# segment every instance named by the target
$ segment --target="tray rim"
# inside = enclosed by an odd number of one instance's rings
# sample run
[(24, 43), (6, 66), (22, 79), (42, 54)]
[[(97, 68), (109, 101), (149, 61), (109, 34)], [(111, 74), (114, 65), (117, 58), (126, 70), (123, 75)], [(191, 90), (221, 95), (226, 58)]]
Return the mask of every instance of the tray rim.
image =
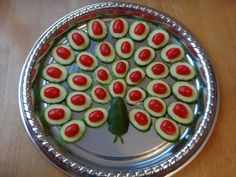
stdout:
[[(99, 176), (142, 176), (158, 174), (163, 175), (172, 175), (179, 171), (192, 161), (200, 152), (207, 142), (212, 132), (216, 122), (219, 109), (219, 85), (208, 55), (196, 39), (192, 35), (186, 27), (171, 17), (158, 10), (141, 5), (132, 3), (118, 2), (103, 2), (101, 3), (92, 4), (75, 10), (61, 18), (49, 27), (37, 40), (30, 51), (24, 64), (20, 77), (18, 92), (18, 100), (22, 122), (25, 130), (30, 139), (40, 152), (53, 164), (61, 170), (71, 176), (78, 175), (88, 175), (95, 174)], [(43, 135), (37, 122), (35, 122), (36, 118), (31, 115), (30, 104), (30, 84), (29, 80), (30, 74), (29, 74), (32, 69), (32, 62), (37, 55), (37, 52), (47, 39), (48, 36), (57, 29), (72, 18), (92, 12), (104, 8), (127, 8), (130, 10), (138, 10), (161, 18), (166, 24), (170, 25), (174, 28), (190, 42), (195, 52), (202, 57), (201, 59), (206, 66), (208, 73), (207, 78), (210, 81), (208, 90), (211, 96), (209, 97), (210, 101), (209, 108), (202, 121), (207, 121), (204, 123), (202, 122), (197, 132), (191, 140), (193, 143), (194, 154), (192, 150), (188, 147), (185, 152), (180, 153), (180, 156), (175, 157), (174, 161), (168, 159), (154, 168), (149, 168), (132, 171), (132, 170), (124, 172), (109, 172), (105, 170), (93, 169), (81, 163), (76, 163), (69, 159), (67, 159), (65, 155), (55, 150), (54, 147), (49, 144)], [(199, 130), (201, 127), (204, 131), (202, 132)], [(190, 157), (186, 159), (189, 155)]]

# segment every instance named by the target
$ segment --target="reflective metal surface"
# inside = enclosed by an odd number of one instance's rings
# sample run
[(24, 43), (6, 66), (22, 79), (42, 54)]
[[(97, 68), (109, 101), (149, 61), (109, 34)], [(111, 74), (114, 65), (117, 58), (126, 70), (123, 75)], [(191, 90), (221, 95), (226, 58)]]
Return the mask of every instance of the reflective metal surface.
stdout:
[[(215, 123), (219, 104), (218, 95), (217, 81), (212, 67), (205, 52), (188, 31), (174, 20), (157, 10), (134, 4), (109, 2), (91, 5), (77, 10), (60, 19), (47, 30), (37, 41), (30, 52), (23, 67), (19, 85), (19, 102), (22, 120), (28, 135), (36, 146), (51, 162), (71, 176), (87, 176), (91, 175), (104, 176), (161, 176), (174, 173), (188, 163), (192, 158), (196, 156), (207, 140), (210, 135)], [(113, 137), (108, 131), (106, 124), (97, 129), (87, 128), (85, 136), (80, 141), (73, 144), (65, 144), (59, 140), (59, 128), (55, 126), (50, 127), (45, 123), (41, 113), (47, 105), (40, 101), (39, 94), (39, 88), (46, 83), (41, 77), (41, 71), (43, 67), (52, 62), (52, 58), (50, 55), (51, 48), (55, 45), (61, 43), (66, 43), (65, 35), (70, 30), (74, 28), (79, 28), (86, 31), (86, 25), (89, 20), (95, 18), (102, 18), (108, 25), (112, 18), (121, 16), (127, 20), (129, 24), (138, 18), (147, 21), (152, 29), (159, 27), (165, 28), (171, 34), (171, 43), (177, 43), (183, 45), (186, 51), (185, 61), (193, 65), (198, 74), (196, 79), (190, 82), (197, 87), (200, 94), (199, 100), (193, 106), (195, 116), (195, 120), (193, 124), (187, 128), (183, 126), (181, 128), (181, 136), (180, 141), (174, 144), (165, 142), (156, 135), (153, 126), (148, 133), (141, 133), (129, 125), (129, 131), (124, 136), (124, 144), (119, 143), (113, 144)], [(79, 70), (75, 63), (68, 67), (69, 74)], [(97, 42), (92, 41), (88, 50), (93, 53)], [(104, 39), (114, 44), (116, 40), (109, 35)], [(135, 48), (146, 44), (143, 42), (135, 42)], [(174, 80), (169, 76), (166, 80), (169, 84), (173, 84)], [(73, 113), (72, 118), (81, 117), (81, 113)], [(173, 96), (165, 100), (167, 104), (175, 99)], [(144, 88), (149, 79), (145, 79), (141, 86)], [(160, 52), (157, 52), (156, 60), (160, 60)], [(65, 81), (63, 85), (70, 91)], [(131, 59), (130, 59), (131, 66), (135, 65)], [(109, 63), (106, 67), (111, 68)], [(138, 106), (142, 108), (142, 104)]]

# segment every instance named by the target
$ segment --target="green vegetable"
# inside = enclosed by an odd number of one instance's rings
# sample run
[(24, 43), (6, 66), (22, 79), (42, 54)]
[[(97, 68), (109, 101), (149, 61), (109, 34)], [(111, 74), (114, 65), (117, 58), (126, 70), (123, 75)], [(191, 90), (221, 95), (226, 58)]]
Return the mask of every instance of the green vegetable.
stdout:
[(123, 143), (122, 134), (123, 136), (126, 132), (127, 133), (129, 125), (129, 116), (127, 108), (125, 103), (122, 97), (116, 97), (112, 99), (108, 112), (108, 128), (110, 132), (114, 135), (115, 135), (115, 139), (114, 139), (113, 143), (117, 143), (116, 142), (119, 137), (121, 141), (123, 145)]

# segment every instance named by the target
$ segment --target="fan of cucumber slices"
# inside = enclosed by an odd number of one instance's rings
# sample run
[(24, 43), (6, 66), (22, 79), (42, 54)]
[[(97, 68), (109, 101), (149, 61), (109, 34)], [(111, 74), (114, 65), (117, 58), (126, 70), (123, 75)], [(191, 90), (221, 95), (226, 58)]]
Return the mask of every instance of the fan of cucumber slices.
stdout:
[[(190, 126), (194, 119), (192, 106), (198, 98), (198, 91), (191, 81), (195, 78), (196, 72), (193, 66), (184, 60), (185, 56), (185, 51), (182, 45), (170, 42), (170, 34), (164, 29), (160, 27), (152, 30), (147, 22), (138, 20), (130, 24), (123, 18), (116, 18), (107, 23), (100, 19), (94, 19), (88, 22), (86, 30), (76, 29), (69, 31), (64, 44), (59, 44), (53, 48), (51, 54), (54, 60), (42, 70), (42, 78), (48, 82), (40, 88), (40, 96), (42, 101), (48, 105), (43, 112), (44, 118), (49, 125), (54, 126), (59, 126), (60, 130), (60, 135), (63, 140), (70, 143), (80, 140), (86, 132), (86, 127), (97, 128), (105, 124), (107, 125), (107, 129), (114, 137), (114, 142), (120, 140), (123, 144), (123, 137), (131, 125), (141, 132), (146, 132), (152, 129), (163, 139), (169, 142), (177, 142), (180, 136), (180, 126)], [(93, 54), (87, 50), (93, 40), (97, 43), (96, 47)], [(77, 67), (77, 72), (69, 73), (69, 67), (75, 64)], [(108, 35), (114, 39), (115, 43), (110, 43), (106, 38)], [(79, 117), (73, 116), (73, 112), (81, 112), (83, 116)], [(145, 40), (144, 46), (136, 45)], [(165, 101), (170, 97), (173, 97), (172, 102)], [(156, 56), (160, 53), (160, 57)]]

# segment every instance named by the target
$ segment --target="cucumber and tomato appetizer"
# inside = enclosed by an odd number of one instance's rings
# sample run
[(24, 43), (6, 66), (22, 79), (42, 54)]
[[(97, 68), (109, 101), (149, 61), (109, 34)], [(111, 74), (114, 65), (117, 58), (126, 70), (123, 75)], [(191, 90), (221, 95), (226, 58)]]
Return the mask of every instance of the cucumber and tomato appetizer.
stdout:
[(169, 36), (168, 32), (167, 32), (163, 29), (155, 29), (157, 30), (153, 30), (149, 35), (147, 39), (147, 45), (153, 48), (154, 49), (158, 49), (164, 47), (169, 41)]
[(146, 132), (151, 128), (152, 122), (150, 115), (145, 111), (141, 109), (132, 109), (129, 113), (129, 120), (132, 125), (138, 130), (142, 132)]
[(40, 96), (43, 102), (50, 103), (48, 104), (55, 103), (59, 103), (63, 101), (66, 97), (67, 96), (67, 92), (65, 88), (62, 86), (58, 84), (55, 84), (52, 83), (45, 85), (41, 88), (40, 92)]
[(96, 128), (101, 126), (106, 122), (108, 115), (108, 114), (107, 110), (101, 107), (94, 107), (96, 108), (92, 108), (86, 111), (86, 113), (84, 115), (84, 120), (87, 126), (88, 125), (89, 127)]
[(147, 87), (147, 91), (151, 96), (155, 96), (159, 98), (167, 98), (171, 93), (171, 89), (169, 85), (164, 81), (160, 80), (152, 80), (152, 81), (148, 83)]
[(129, 34), (132, 39), (138, 41), (140, 41), (144, 40), (147, 36), (149, 32), (149, 27), (147, 23), (143, 21), (135, 21), (135, 22), (131, 24), (129, 31)]
[(169, 70), (168, 68), (164, 63), (160, 62), (153, 62), (147, 66), (146, 69), (146, 74), (149, 78), (154, 79), (161, 79), (166, 78), (169, 74)]
[(113, 98), (114, 97), (124, 97), (124, 94), (125, 96), (127, 86), (125, 81), (121, 79), (117, 79), (113, 81), (112, 81), (110, 85), (109, 86), (109, 91)]
[(129, 69), (129, 62), (125, 60), (118, 60), (117, 62), (113, 63), (112, 68), (113, 73), (117, 78), (121, 78), (125, 77)]
[(197, 100), (198, 96), (198, 92), (196, 88), (196, 87), (191, 84), (187, 82), (181, 81), (174, 83), (173, 88), (172, 86), (172, 91), (175, 97), (181, 101), (188, 103), (191, 103)]
[(138, 87), (133, 87), (129, 89), (126, 95), (126, 100), (128, 104), (132, 105), (136, 105), (143, 101), (146, 97), (146, 93), (142, 88)]
[(116, 52), (118, 56), (124, 59), (128, 59), (129, 58), (133, 55), (134, 51), (134, 43), (132, 39), (128, 38), (122, 38), (118, 40), (117, 41), (115, 45)]
[(141, 47), (137, 49), (134, 55), (134, 60), (137, 65), (144, 66), (148, 65), (151, 61), (152, 62), (155, 57), (155, 52), (152, 48), (148, 47)]
[(180, 131), (178, 125), (173, 121), (167, 118), (163, 117), (162, 118), (158, 118), (155, 123), (155, 130), (158, 135), (163, 139), (166, 141), (170, 142), (174, 142), (178, 141), (178, 140), (180, 136)]
[(68, 84), (73, 90), (80, 91), (84, 91), (88, 89), (92, 84), (92, 80), (90, 76), (88, 74), (80, 73), (74, 73), (70, 75), (67, 79)]
[(81, 30), (77, 29), (73, 29), (75, 30), (70, 31), (67, 36), (67, 39), (70, 45), (73, 49), (81, 51), (82, 50), (84, 50), (89, 46), (90, 42), (89, 38), (85, 32)]
[(56, 61), (61, 64), (64, 65), (69, 65), (75, 60), (75, 56), (73, 50), (67, 45), (62, 44), (57, 46), (52, 50), (52, 55), (55, 60)]
[(68, 74), (66, 67), (63, 66), (55, 63), (53, 63), (49, 65), (44, 68), (42, 72), (42, 77), (47, 80), (47, 81), (52, 82), (58, 83), (63, 81), (67, 78)]
[(69, 121), (71, 117), (71, 111), (66, 105), (58, 104), (51, 104), (53, 105), (49, 105), (44, 111), (44, 117), (47, 122), (52, 125), (61, 125)]
[(104, 39), (107, 35), (107, 29), (106, 25), (102, 20), (98, 19), (94, 19), (90, 21), (89, 20), (88, 27), (88, 34), (90, 37), (91, 38), (95, 40), (99, 40)]
[(123, 98), (119, 97), (116, 97), (112, 99), (108, 112), (108, 117), (107, 121), (108, 125), (108, 129), (115, 137), (113, 143), (117, 143), (116, 142), (119, 137), (123, 145), (123, 140), (122, 136), (126, 133), (128, 132), (129, 122), (129, 116), (127, 108)]
[(108, 84), (112, 81), (112, 77), (110, 72), (109, 71), (106, 67), (101, 66), (97, 68), (94, 73), (95, 78), (99, 83), (104, 84)]
[(83, 136), (85, 132), (86, 126), (84, 122), (80, 120), (72, 120), (68, 122), (63, 125), (60, 130), (60, 134), (63, 140), (69, 143), (70, 143), (80, 140)]
[(194, 115), (192, 110), (191, 107), (186, 104), (182, 102), (172, 102), (168, 107), (167, 112), (168, 110), (168, 115), (174, 120), (178, 123), (182, 124), (183, 125), (189, 125), (193, 122), (194, 118)]
[(82, 92), (71, 92), (67, 97), (66, 102), (68, 106), (69, 106), (71, 110), (80, 112), (81, 111), (82, 111), (90, 107), (92, 103), (91, 97), (86, 93)]
[(128, 73), (126, 77), (126, 81), (128, 85), (136, 85), (140, 83), (144, 78), (145, 77), (145, 73), (141, 68), (135, 67), (136, 68), (132, 68)]
[(162, 49), (161, 53), (161, 57), (164, 61), (169, 63), (173, 63), (177, 62), (181, 60), (185, 57), (185, 52), (183, 48), (179, 45), (175, 44), (170, 44), (166, 46)]
[(121, 38), (125, 36), (127, 34), (129, 26), (128, 25), (127, 21), (125, 19), (121, 18), (114, 18), (116, 19), (112, 20), (109, 26), (109, 31), (112, 36), (112, 37), (117, 38)]
[(146, 111), (150, 113), (153, 117), (161, 117), (165, 115), (166, 111), (166, 105), (164, 101), (162, 99), (154, 97), (149, 97), (145, 99), (144, 103), (144, 107)]
[(94, 101), (101, 104), (105, 104), (109, 102), (110, 102), (111, 98), (110, 94), (109, 93), (106, 89), (105, 87), (98, 85), (97, 85), (93, 87), (91, 91), (91, 96)]
[(170, 73), (172, 77), (178, 80), (181, 80), (186, 81), (191, 80), (195, 77), (196, 73), (193, 67), (189, 64), (185, 62), (178, 62), (174, 64), (170, 67)]
[(96, 55), (99, 59), (105, 63), (110, 63), (115, 60), (116, 55), (115, 51), (112, 45), (108, 42), (102, 42), (98, 44), (96, 48)]
[(81, 52), (77, 55), (76, 60), (76, 62), (80, 69), (86, 71), (92, 71), (98, 66), (98, 62), (95, 56), (92, 54), (88, 52)]

